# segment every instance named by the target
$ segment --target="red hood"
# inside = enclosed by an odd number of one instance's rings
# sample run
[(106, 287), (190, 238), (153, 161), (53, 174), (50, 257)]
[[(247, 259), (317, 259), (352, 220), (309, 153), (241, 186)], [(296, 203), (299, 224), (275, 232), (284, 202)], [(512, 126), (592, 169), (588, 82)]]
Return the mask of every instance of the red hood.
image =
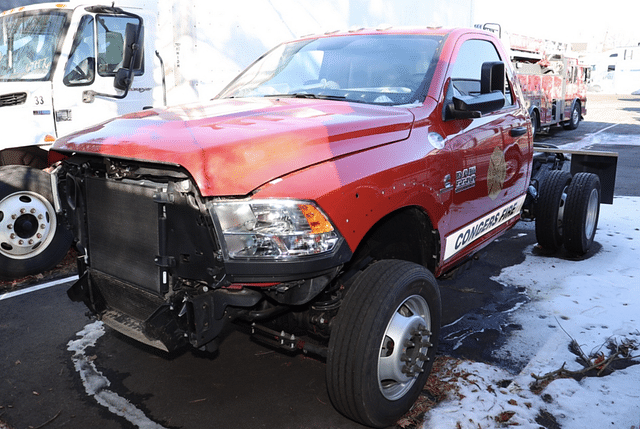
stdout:
[(53, 147), (57, 150), (88, 153), (181, 165), (189, 171), (205, 196), (246, 195), (262, 185), (286, 174), (321, 162), (374, 146), (408, 138), (414, 117), (407, 109), (340, 102), (302, 99), (289, 99), (260, 98), (235, 100), (214, 100), (206, 104), (189, 105), (161, 110), (151, 110), (119, 117), (83, 131), (59, 139)]

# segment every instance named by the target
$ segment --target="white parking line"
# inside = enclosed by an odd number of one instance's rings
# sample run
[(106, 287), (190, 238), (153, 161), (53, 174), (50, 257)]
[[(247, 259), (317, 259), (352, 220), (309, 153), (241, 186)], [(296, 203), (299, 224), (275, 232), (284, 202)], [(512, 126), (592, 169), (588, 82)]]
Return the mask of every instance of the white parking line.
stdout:
[(27, 288), (22, 289), (12, 292), (10, 292), (0, 295), (0, 301), (8, 299), (25, 294), (37, 291), (43, 289), (48, 288), (59, 285), (65, 283), (78, 280), (79, 276), (75, 275), (66, 278), (60, 279), (43, 284), (34, 286)]
[(611, 125), (603, 129), (589, 135), (596, 135), (608, 130), (620, 124), (617, 123), (612, 125)]

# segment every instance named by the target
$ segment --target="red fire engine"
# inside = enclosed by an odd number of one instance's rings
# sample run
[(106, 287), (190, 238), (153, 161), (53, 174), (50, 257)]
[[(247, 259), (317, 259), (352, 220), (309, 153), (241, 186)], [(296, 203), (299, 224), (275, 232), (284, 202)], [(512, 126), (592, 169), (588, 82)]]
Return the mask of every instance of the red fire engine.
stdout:
[(520, 35), (503, 33), (499, 24), (484, 24), (482, 28), (491, 32), (498, 33), (504, 44), (509, 49), (511, 60), (515, 69), (524, 94), (534, 130), (534, 135), (539, 131), (555, 125), (561, 125), (566, 129), (572, 130), (577, 128), (581, 119), (586, 115), (586, 100), (587, 80), (589, 76), (590, 69), (579, 62), (577, 58), (565, 55), (569, 47), (563, 43)]

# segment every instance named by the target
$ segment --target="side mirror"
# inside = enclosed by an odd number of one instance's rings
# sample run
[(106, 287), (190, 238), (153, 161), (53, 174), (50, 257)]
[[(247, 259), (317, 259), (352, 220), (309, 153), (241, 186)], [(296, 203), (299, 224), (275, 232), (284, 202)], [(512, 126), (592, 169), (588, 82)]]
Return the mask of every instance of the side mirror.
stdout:
[(484, 114), (501, 109), (505, 104), (505, 81), (504, 62), (487, 62), (482, 64), (481, 68), (480, 91), (479, 95), (454, 95), (451, 102), (446, 107), (445, 118), (454, 119), (460, 119), (479, 118)]
[(138, 69), (142, 66), (144, 39), (143, 28), (142, 26), (139, 30), (139, 36), (138, 33), (138, 26), (127, 22), (125, 32), (123, 63), (123, 68)]
[(114, 84), (113, 84), (116, 89), (123, 90), (127, 90), (129, 89), (133, 79), (133, 75), (131, 77), (128, 69), (120, 68), (116, 72), (114, 79)]
[(452, 110), (453, 116), (458, 119), (463, 118), (480, 118), (484, 114), (500, 109), (504, 106), (505, 102), (504, 94), (498, 91), (496, 91), (486, 94), (481, 94), (477, 96), (453, 96)]
[(505, 87), (505, 68), (503, 62), (486, 62), (482, 64), (481, 71), (481, 94), (487, 94), (495, 91), (499, 91), (504, 95)]
[(121, 90), (128, 91), (134, 79), (134, 70), (138, 69), (142, 66), (143, 50), (143, 28), (131, 23), (126, 23), (123, 57), (123, 68), (117, 69), (114, 79), (114, 88)]
[[(93, 102), (96, 96), (117, 99), (123, 99), (127, 97), (134, 75), (134, 70), (141, 68), (143, 59), (143, 32), (144, 28), (142, 18), (139, 16), (112, 5), (111, 7), (105, 6), (90, 6), (85, 9), (93, 13), (104, 13), (118, 15), (123, 15), (132, 18), (137, 21), (137, 24), (127, 23), (125, 30), (124, 41), (119, 43), (115, 41), (116, 37), (111, 37), (110, 44), (116, 44), (108, 55), (111, 61), (107, 63), (115, 67), (119, 64), (119, 58), (122, 58), (122, 67), (115, 72), (114, 81), (114, 87), (124, 91), (122, 94), (110, 94), (97, 92), (92, 90), (83, 91), (83, 102), (89, 103)], [(122, 42), (122, 51), (119, 50), (120, 44)]]

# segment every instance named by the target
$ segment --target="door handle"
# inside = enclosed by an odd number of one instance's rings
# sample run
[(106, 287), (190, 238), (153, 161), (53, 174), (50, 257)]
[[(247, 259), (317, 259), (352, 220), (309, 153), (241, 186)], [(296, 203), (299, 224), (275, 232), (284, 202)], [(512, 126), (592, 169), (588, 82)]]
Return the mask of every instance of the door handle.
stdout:
[(512, 128), (510, 131), (510, 136), (513, 137), (518, 137), (523, 135), (527, 133), (527, 128), (525, 127), (515, 127), (517, 128)]

